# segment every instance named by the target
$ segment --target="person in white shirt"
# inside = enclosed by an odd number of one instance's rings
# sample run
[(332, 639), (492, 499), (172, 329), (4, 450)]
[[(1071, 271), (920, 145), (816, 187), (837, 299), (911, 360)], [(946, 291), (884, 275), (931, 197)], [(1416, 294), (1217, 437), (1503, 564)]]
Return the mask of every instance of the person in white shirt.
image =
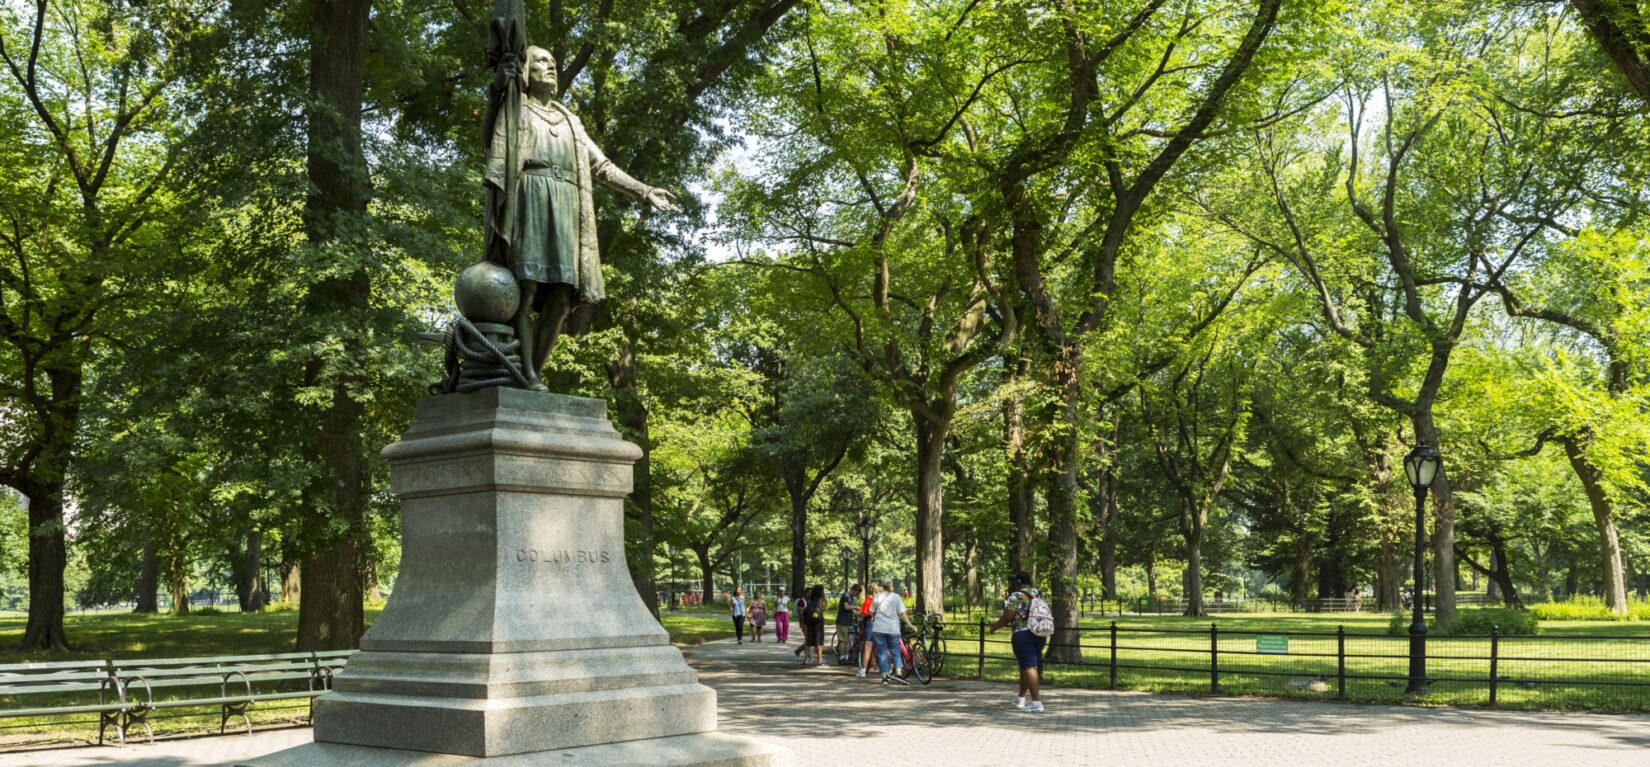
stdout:
[(892, 579), (881, 582), (881, 591), (873, 598), (872, 613), (871, 638), (876, 649), (878, 666), (882, 674), (882, 683), (886, 684), (891, 680), (909, 684), (899, 674), (903, 667), (900, 643), (900, 634), (906, 609), (899, 594), (895, 592)]
[(730, 603), (730, 610), (735, 629), (737, 642), (742, 645), (743, 625), (746, 613), (744, 596), (741, 589), (736, 588)]
[(777, 639), (780, 643), (788, 642), (789, 628), (790, 600), (787, 596), (784, 587), (780, 587), (775, 602), (775, 631)]

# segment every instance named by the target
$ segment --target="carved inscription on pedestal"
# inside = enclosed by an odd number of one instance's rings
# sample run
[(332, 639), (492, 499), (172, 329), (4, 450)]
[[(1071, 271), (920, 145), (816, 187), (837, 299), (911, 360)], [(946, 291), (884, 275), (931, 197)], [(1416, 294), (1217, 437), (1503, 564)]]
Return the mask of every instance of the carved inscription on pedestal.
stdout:
[(533, 564), (601, 564), (610, 563), (612, 555), (608, 551), (600, 550), (532, 549), (525, 548), (516, 550), (515, 558), (517, 562)]

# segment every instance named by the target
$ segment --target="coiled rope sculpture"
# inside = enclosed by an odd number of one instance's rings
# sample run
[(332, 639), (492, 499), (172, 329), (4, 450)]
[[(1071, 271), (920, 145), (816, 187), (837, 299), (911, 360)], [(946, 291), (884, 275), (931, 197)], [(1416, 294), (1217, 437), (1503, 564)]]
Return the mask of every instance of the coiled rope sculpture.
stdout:
[(526, 389), (527, 381), (522, 369), (521, 343), (510, 326), (492, 323), (474, 323), (462, 317), (455, 317), (444, 334), (420, 333), (421, 340), (442, 345), (445, 351), (444, 358), (446, 378), (432, 383), (428, 387), (430, 394), (463, 393), (491, 387), (513, 385)]

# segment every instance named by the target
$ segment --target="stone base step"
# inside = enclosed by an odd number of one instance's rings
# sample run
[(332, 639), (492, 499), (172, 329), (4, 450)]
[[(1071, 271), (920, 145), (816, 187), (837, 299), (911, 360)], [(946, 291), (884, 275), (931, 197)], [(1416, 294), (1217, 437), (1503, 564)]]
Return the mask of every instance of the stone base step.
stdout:
[(752, 739), (720, 733), (702, 733), (555, 750), (514, 754), (487, 758), (327, 743), (310, 743), (240, 763), (237, 767), (547, 767), (553, 765), (557, 767), (783, 767), (789, 763), (788, 750)]

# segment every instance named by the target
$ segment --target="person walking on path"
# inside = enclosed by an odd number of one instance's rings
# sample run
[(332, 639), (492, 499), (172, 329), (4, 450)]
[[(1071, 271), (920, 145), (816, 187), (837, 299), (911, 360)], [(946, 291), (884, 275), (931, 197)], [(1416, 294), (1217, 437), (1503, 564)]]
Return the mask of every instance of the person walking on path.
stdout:
[(895, 590), (893, 580), (882, 581), (882, 591), (873, 599), (871, 637), (875, 645), (879, 669), (882, 674), (882, 683), (886, 684), (891, 680), (909, 684), (899, 675), (903, 667), (900, 636), (906, 613), (902, 598)]
[(730, 610), (738, 644), (743, 644), (743, 626), (746, 615), (745, 600), (741, 589), (736, 588), (730, 601)]
[(1044, 708), (1040, 698), (1040, 656), (1046, 643), (1047, 635), (1042, 629), (1052, 634), (1052, 615), (1040, 592), (1034, 588), (1030, 575), (1022, 571), (1015, 574), (1009, 582), (1009, 595), (1004, 603), (1004, 611), (990, 631), (994, 633), (1005, 626), (1013, 624), (1011, 643), (1020, 671), (1018, 696), (1015, 700), (1015, 707), (1026, 713), (1044, 713)]
[(852, 640), (855, 627), (855, 613), (862, 587), (856, 583), (840, 598), (835, 621), (835, 650), (838, 665), (847, 663), (846, 656), (852, 647)]
[(870, 666), (874, 651), (874, 643), (870, 635), (874, 597), (880, 588), (873, 583), (866, 586), (867, 591), (858, 610), (858, 621), (859, 641), (862, 649), (857, 677), (865, 677), (867, 670)]
[(749, 616), (749, 621), (752, 628), (753, 640), (759, 644), (762, 640), (762, 635), (767, 619), (767, 612), (764, 599), (760, 592), (755, 592), (747, 611)]
[(824, 627), (824, 586), (816, 584), (806, 592), (806, 605), (801, 614), (804, 637), (804, 651), (802, 655), (802, 662), (804, 666), (810, 665), (810, 656), (807, 650), (812, 650), (812, 665), (823, 666), (822, 654)]
[(775, 632), (778, 642), (783, 643), (788, 642), (790, 606), (784, 587), (780, 587), (776, 596), (774, 613), (775, 621)]
[[(808, 606), (808, 600), (809, 590), (805, 587), (802, 592), (795, 601), (793, 605), (795, 613), (800, 620), (806, 615)], [(806, 641), (805, 622), (803, 626), (804, 632), (803, 642), (793, 651), (793, 655), (800, 657), (802, 656), (807, 647)]]

